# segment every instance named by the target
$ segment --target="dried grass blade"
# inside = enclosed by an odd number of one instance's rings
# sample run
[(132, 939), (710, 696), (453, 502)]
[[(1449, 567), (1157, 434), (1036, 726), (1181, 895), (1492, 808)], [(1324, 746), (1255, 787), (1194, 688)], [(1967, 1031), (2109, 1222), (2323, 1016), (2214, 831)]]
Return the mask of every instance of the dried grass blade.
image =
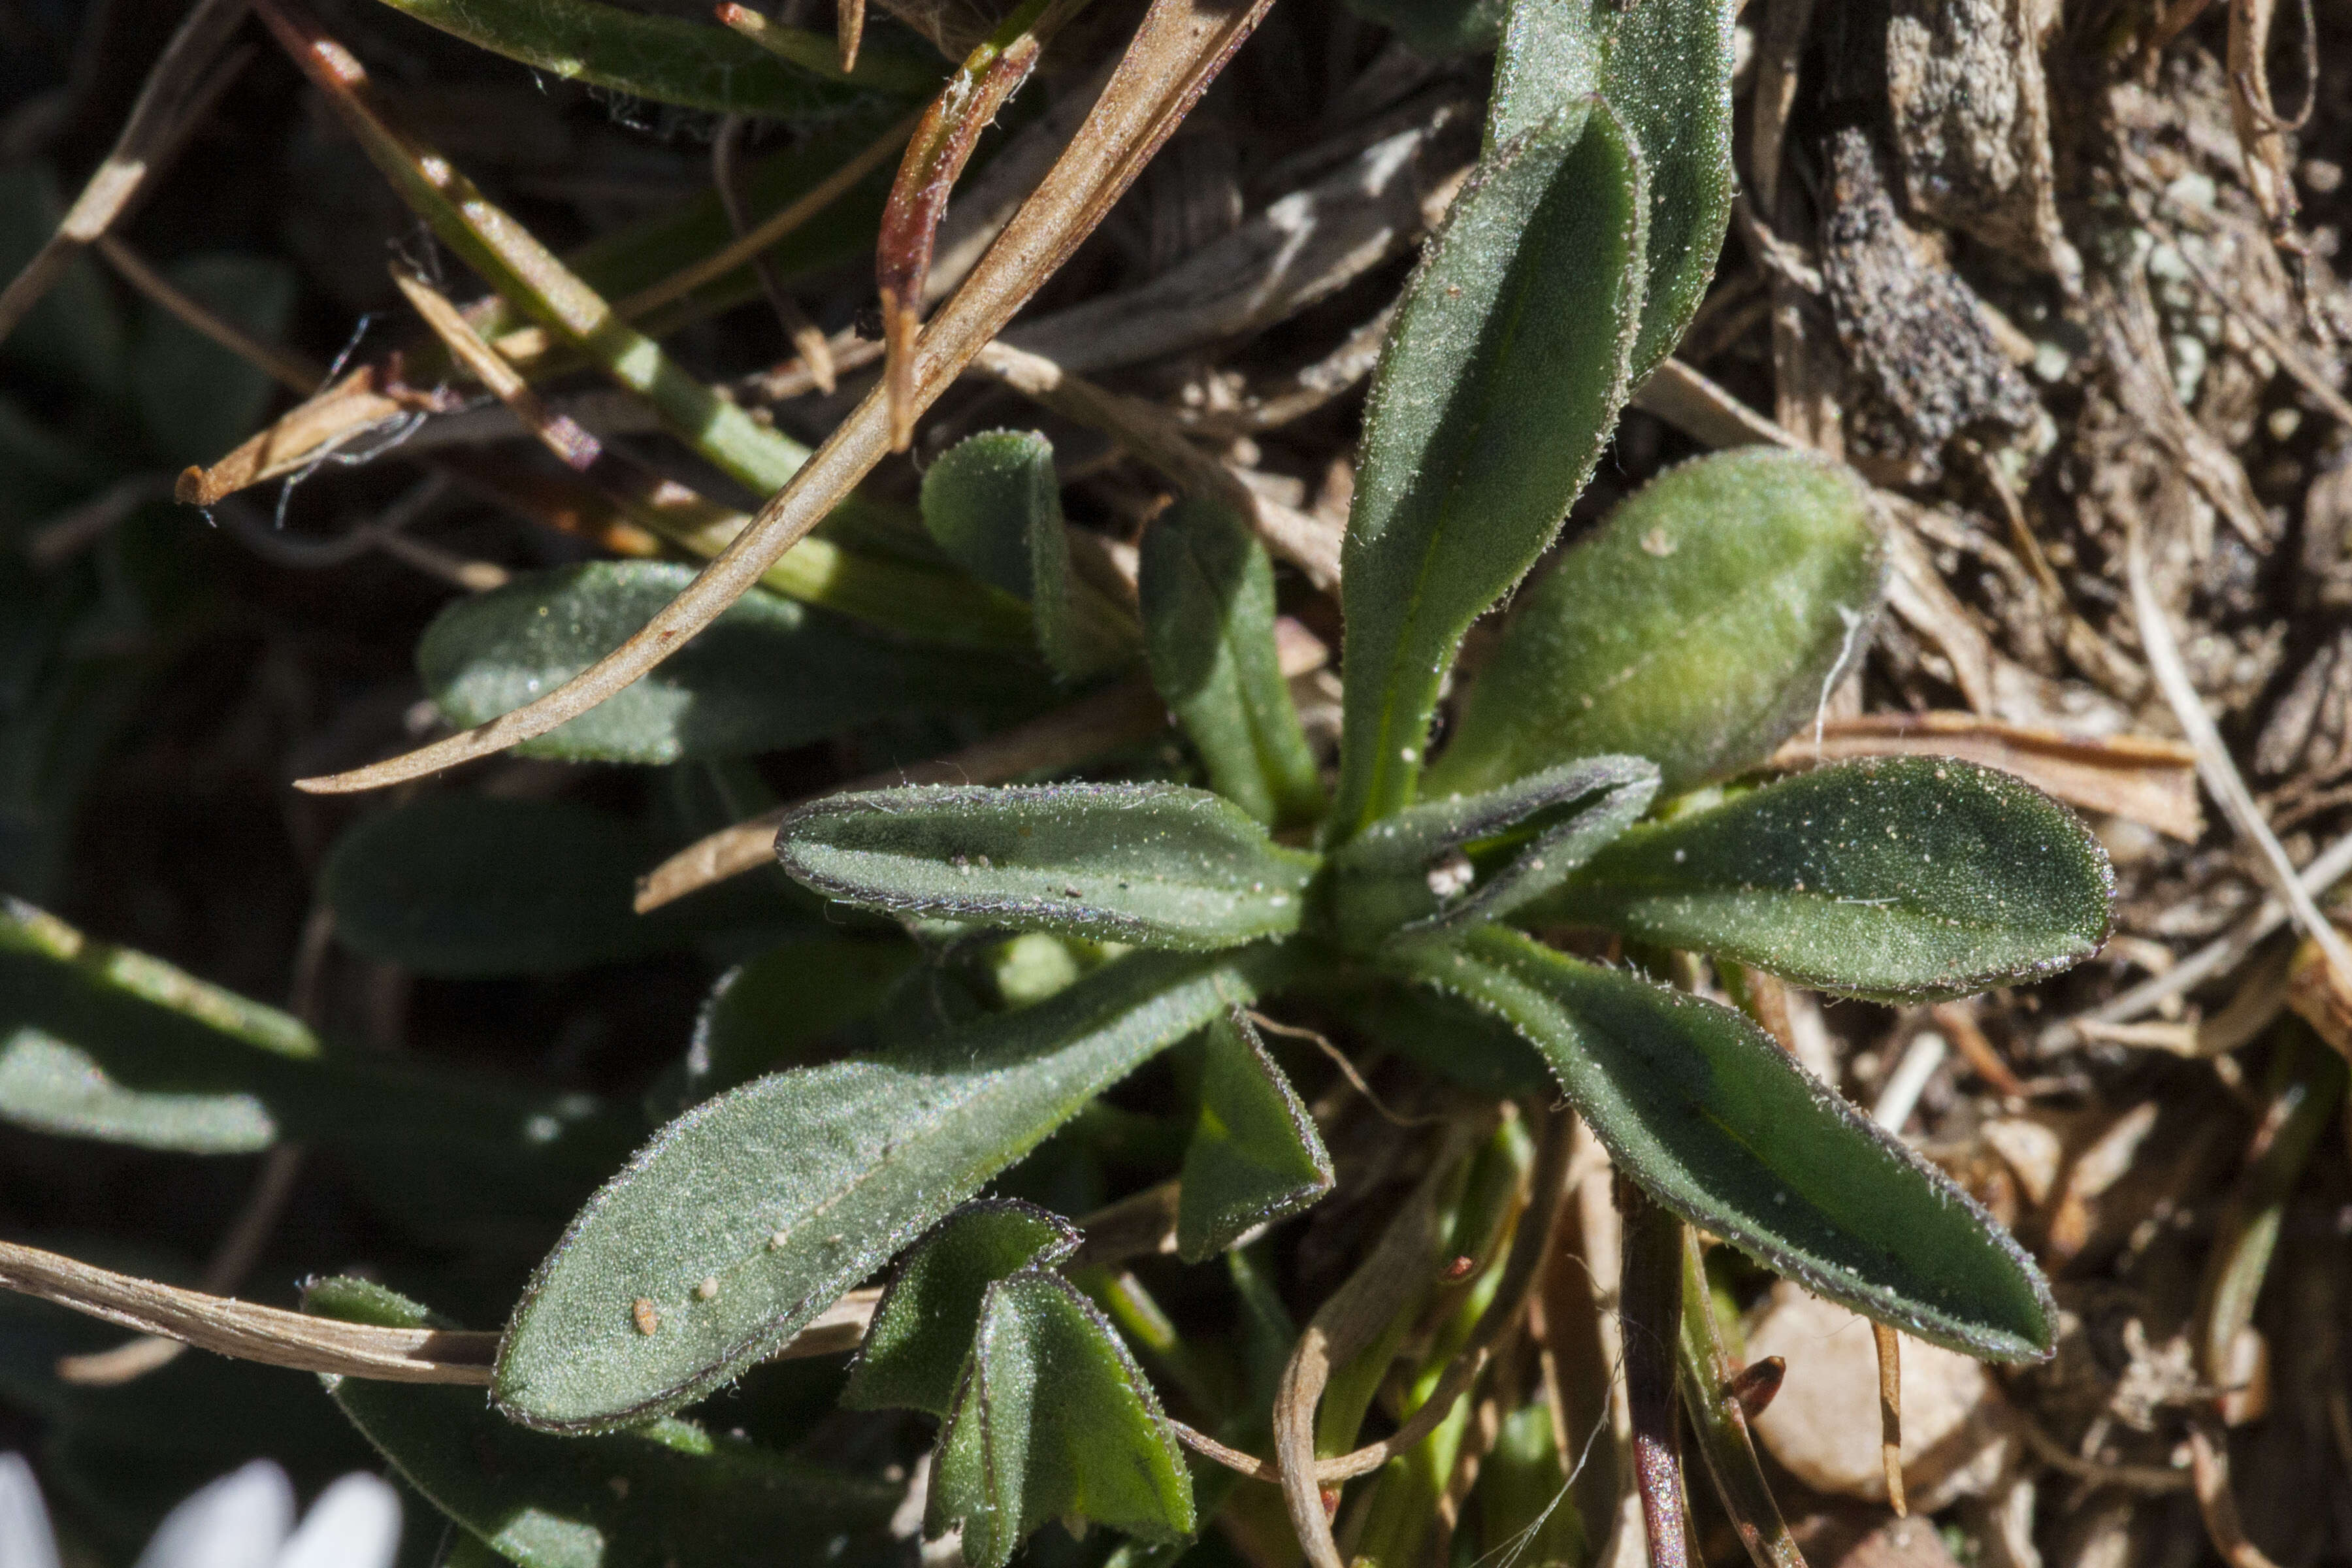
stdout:
[[(946, 387), (1097, 226), (1261, 18), (1272, 0), (1220, 7), (1206, 0), (1154, 0), (1130, 47), (1080, 132), (919, 344), (917, 395), (925, 405)], [(625, 688), (680, 647), (750, 588), (887, 455), (889, 420), (887, 395), (872, 392), (719, 559), (635, 637), (556, 691), (493, 721), (372, 767), (298, 783), (316, 794), (380, 788), (496, 752), (550, 731)]]
[[(877, 247), (877, 280), (884, 328), (886, 381), (891, 402), (893, 451), (905, 451), (910, 442), (914, 419), (914, 349), (936, 237), (950, 193), (971, 155), (981, 133), (1032, 72), (1046, 41), (1089, 0), (1028, 0), (969, 56), (928, 108), (912, 135), (884, 211)], [(846, 49), (849, 10), (843, 11)]]
[(100, 235), (94, 245), (108, 263), (134, 289), (194, 331), (278, 380), (281, 384), (306, 398), (318, 391), (327, 376), (326, 368), (290, 350), (261, 341), (176, 287), (147, 263), (133, 248), (112, 234)]
[(1900, 1454), (1902, 1442), (1901, 1412), (1900, 1342), (1896, 1331), (1884, 1323), (1873, 1322), (1872, 1326), (1876, 1356), (1882, 1458), (1890, 1505), (1898, 1519), (1909, 1516)]
[(2165, 611), (2155, 593), (2149, 569), (2144, 527), (2136, 516), (2127, 528), (2126, 566), (2137, 626), (2150, 672), (2196, 752), (2198, 771), (2238, 833), (2254, 846), (2272, 892), (2284, 902), (2303, 933), (2318, 944), (2342, 986), (2352, 987), (2352, 951), (2305, 888), (2293, 863), (2262, 816), (2190, 679)]
[(0, 295), (0, 341), (5, 341), (60, 276), (80, 249), (99, 240), (140, 195), (187, 130), (226, 82), (222, 74), (203, 71), (244, 19), (248, 0), (200, 0), (180, 26), (150, 72), (112, 150), (89, 178), (55, 232)]

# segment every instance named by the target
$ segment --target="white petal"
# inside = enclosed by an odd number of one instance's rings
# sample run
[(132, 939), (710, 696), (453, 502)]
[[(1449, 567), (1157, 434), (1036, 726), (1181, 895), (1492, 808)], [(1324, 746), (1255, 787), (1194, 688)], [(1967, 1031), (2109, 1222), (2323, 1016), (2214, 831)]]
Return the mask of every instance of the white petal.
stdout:
[(258, 1459), (203, 1488), (176, 1506), (165, 1518), (137, 1561), (136, 1568), (268, 1568), (291, 1528), (296, 1505), (291, 1483), (273, 1461)]
[(31, 1468), (19, 1454), (0, 1454), (0, 1564), (7, 1568), (59, 1568), (59, 1559), (43, 1499)]
[(401, 1540), (402, 1505), (394, 1488), (374, 1475), (354, 1471), (332, 1482), (321, 1494), (276, 1559), (274, 1568), (390, 1568)]

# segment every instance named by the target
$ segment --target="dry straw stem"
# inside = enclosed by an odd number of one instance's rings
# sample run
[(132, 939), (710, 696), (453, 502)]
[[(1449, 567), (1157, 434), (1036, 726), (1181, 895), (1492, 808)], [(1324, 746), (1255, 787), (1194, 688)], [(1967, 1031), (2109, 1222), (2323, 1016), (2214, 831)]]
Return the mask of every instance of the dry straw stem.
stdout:
[(2299, 930), (2319, 946), (2342, 986), (2352, 986), (2352, 953), (2332, 922), (2322, 913), (2254, 802), (2189, 677), (2165, 612), (2153, 589), (2142, 522), (2136, 515), (2127, 521), (2126, 566), (2136, 621), (2149, 670), (2197, 753), (2199, 773), (2238, 833), (2256, 847), (2265, 879), (2291, 912)]
[[(499, 1337), (493, 1332), (389, 1328), (355, 1324), (246, 1302), (118, 1274), (32, 1247), (0, 1241), (0, 1287), (39, 1298), (112, 1323), (238, 1359), (306, 1371), (396, 1382), (488, 1385)], [(840, 1352), (860, 1343), (880, 1294), (868, 1289), (846, 1294), (776, 1354), (780, 1360)]]
[[(881, 770), (783, 805), (706, 837), (668, 858), (640, 880), (634, 907), (644, 914), (709, 886), (772, 862), (776, 833), (784, 817), (812, 798), (907, 784), (1000, 783), (1026, 774), (1062, 772), (1158, 733), (1168, 722), (1167, 706), (1147, 679), (1139, 676), (940, 758), (908, 767)], [(1285, 678), (1295, 678), (1323, 667), (1329, 650), (1306, 628), (1286, 617), (1277, 622), (1277, 657)]]
[(149, 75), (112, 150), (86, 184), (57, 230), (0, 295), (0, 341), (5, 340), (82, 248), (97, 241), (143, 192), (151, 178), (175, 149), (235, 69), (205, 74), (205, 69), (245, 17), (248, 0), (199, 0), (173, 36)]
[[(1072, 143), (921, 340), (918, 358), (918, 402), (927, 407), (1097, 226), (1253, 28), (1272, 0), (1220, 8), (1211, 0), (1154, 0), (1120, 66)], [(612, 697), (679, 649), (749, 590), (887, 454), (890, 412), (886, 392), (877, 387), (732, 543), (637, 635), (557, 690), (502, 717), (398, 758), (352, 772), (297, 782), (311, 793), (341, 793), (384, 787), (495, 752), (546, 732)]]
[[(1314, 1461), (1309, 1473), (1318, 1489), (1370, 1473), (1412, 1448), (1439, 1426), (1473, 1384), (1503, 1338), (1516, 1327), (1528, 1306), (1547, 1258), (1549, 1240), (1569, 1186), (1571, 1121), (1567, 1111), (1549, 1112), (1538, 1163), (1532, 1175), (1532, 1199), (1520, 1219), (1503, 1279), (1466, 1345), (1447, 1364), (1432, 1394), (1391, 1436), (1338, 1457)], [(1221, 1443), (1180, 1422), (1171, 1422), (1185, 1445), (1251, 1479), (1286, 1485), (1284, 1468)], [(1405, 1286), (1414, 1284), (1412, 1268), (1399, 1270)], [(1311, 1405), (1303, 1413), (1311, 1434), (1314, 1412)], [(1372, 1325), (1375, 1332), (1394, 1314), (1393, 1310)], [(1331, 1363), (1348, 1359), (1326, 1351)], [(1278, 1032), (1307, 1033), (1276, 1026)]]

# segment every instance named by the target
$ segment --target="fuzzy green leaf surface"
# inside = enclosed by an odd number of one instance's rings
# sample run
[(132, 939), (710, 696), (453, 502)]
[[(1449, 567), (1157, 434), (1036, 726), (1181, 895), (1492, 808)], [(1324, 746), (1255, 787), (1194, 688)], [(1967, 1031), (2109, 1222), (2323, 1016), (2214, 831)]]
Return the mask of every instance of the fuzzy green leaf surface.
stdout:
[(1281, 672), (1275, 638), (1276, 591), (1269, 553), (1244, 520), (1211, 499), (1182, 499), (1154, 519), (1141, 544), (1139, 585), (1153, 682), (1200, 755), (1214, 788), (1263, 822), (1279, 828), (1312, 822), (1325, 805), (1318, 768)]
[(1333, 929), (1349, 945), (1362, 949), (1397, 934), (1420, 935), (1501, 917), (1555, 887), (1593, 853), (1625, 831), (1647, 808), (1656, 789), (1656, 767), (1640, 757), (1593, 757), (1552, 767), (1480, 795), (1433, 799), (1382, 818), (1332, 854), (1322, 897)]
[(548, 74), (643, 99), (719, 113), (737, 113), (797, 121), (841, 111), (873, 91), (916, 94), (935, 89), (943, 72), (913, 55), (879, 47), (861, 57), (860, 68), (842, 81), (833, 39), (771, 26), (771, 30), (802, 44), (794, 63), (725, 27), (586, 0), (385, 0), (404, 15)]
[(1306, 1107), (1244, 1013), (1234, 1012), (1206, 1028), (1200, 1112), (1182, 1163), (1176, 1231), (1179, 1257), (1197, 1263), (1226, 1249), (1251, 1230), (1304, 1210), (1330, 1191), (1335, 1178), (1330, 1157)]
[[(843, 620), (772, 595), (753, 592), (737, 602), (683, 649), (616, 697), (517, 750), (562, 760), (659, 763), (691, 758), (734, 757), (795, 746), (881, 718), (1009, 699), (1023, 683), (1003, 663), (868, 638)], [(491, 592), (455, 601), (430, 624), (417, 647), (418, 666), (428, 693), (454, 724), (480, 724), (553, 689), (621, 644), (694, 579), (693, 568), (665, 563), (596, 563), (530, 574)]]
[(999, 430), (971, 436), (945, 453), (924, 473), (920, 511), (925, 528), (946, 553), (984, 583), (1029, 604), (1041, 652), (1053, 670), (1068, 679), (1083, 679), (1132, 656), (1132, 625), (1073, 574), (1051, 444), (1034, 432)]
[(1059, 1276), (1034, 1268), (989, 1286), (962, 1386), (940, 1435), (926, 1528), (933, 1536), (960, 1525), (964, 1562), (973, 1568), (1004, 1568), (1020, 1543), (1048, 1521), (1089, 1520), (1151, 1542), (1173, 1542), (1196, 1529), (1192, 1481), (1181, 1449), (1147, 1378), (1102, 1313)]
[(862, 907), (1157, 947), (1199, 950), (1235, 946), (1297, 930), (1315, 859), (1272, 843), (1261, 824), (1216, 795), (1175, 784), (1070, 784), (1030, 787), (914, 786), (820, 799), (791, 814), (779, 828), (778, 853), (786, 871), (816, 892)]
[(1560, 954), (1492, 925), (1450, 943), (1422, 944), (1396, 953), (1391, 965), (1507, 1019), (1547, 1058), (1568, 1097), (1624, 1172), (1662, 1205), (1823, 1296), (1935, 1343), (1994, 1361), (2041, 1360), (2053, 1345), (2055, 1315), (2042, 1275), (2024, 1250), (1958, 1187), (1803, 1070), (1752, 1022), (1723, 1006)]
[(1823, 990), (1894, 1000), (1947, 998), (2055, 973), (2095, 953), (2108, 932), (2114, 880), (2105, 850), (2074, 814), (2010, 774), (1956, 759), (1902, 757), (1858, 761), (1779, 781), (1706, 811), (1633, 830), (1594, 858), (1557, 893), (1521, 918), (1596, 924), (1649, 944), (1707, 952)]
[(1336, 843), (1412, 801), (1442, 682), (1468, 626), (1521, 577), (1554, 537), (1588, 478), (1628, 392), (1627, 368), (1640, 314), (1647, 202), (1642, 155), (1620, 120), (1599, 100), (1577, 100), (1490, 151), (1463, 190), (1402, 300), (1374, 378), (1343, 556), (1345, 701), (1339, 796), (1329, 836)]
[[(775, 1348), (1127, 1072), (1255, 992), (1276, 971), (1278, 952), (1264, 948), (1227, 959), (1133, 953), (1030, 1008), (980, 1018), (893, 1056), (780, 1073), (701, 1104), (666, 1128), (586, 1205), (533, 1277), (501, 1343), (495, 1394), (502, 1409), (529, 1426), (572, 1431), (606, 1429), (674, 1410), (714, 1389)], [(633, 1303), (651, 1301), (659, 1326), (641, 1333)]]
[[(450, 1519), (507, 1561), (529, 1568), (661, 1568), (669, 1563), (737, 1562), (755, 1542), (762, 1561), (809, 1568), (879, 1555), (888, 1549), (887, 1522), (904, 1489), (834, 1473), (671, 1418), (607, 1436), (567, 1439), (525, 1430), (501, 1418), (474, 1389), (330, 1377), (324, 1380), (335, 1403), (408, 1484)], [(303, 1307), (314, 1315), (386, 1327), (445, 1327), (421, 1306), (367, 1280), (330, 1279), (309, 1283)]]
[(1636, 386), (1675, 348), (1702, 300), (1724, 241), (1733, 201), (1732, 136), (1735, 0), (1516, 0), (1505, 26), (1487, 124), (1489, 145), (1505, 142), (1575, 100), (1595, 93), (1610, 103), (1641, 150), (1647, 180), (1648, 219), (1642, 320), (1628, 374)]
[(1430, 793), (1482, 791), (1573, 757), (1623, 752), (1654, 760), (1667, 796), (1754, 766), (1816, 710), (1848, 658), (1861, 647), (1885, 584), (1885, 565), (1865, 487), (1848, 469), (1809, 456), (1759, 446), (1700, 458), (1663, 473), (1616, 510), (1595, 536), (1565, 552), (1557, 567), (1521, 595), (1491, 658), (1469, 694), (1447, 748), (1426, 781)]
[(841, 1399), (844, 1406), (856, 1409), (913, 1408), (945, 1417), (955, 1400), (990, 1285), (1026, 1268), (1056, 1265), (1075, 1252), (1081, 1239), (1076, 1230), (1058, 1215), (1019, 1200), (1003, 1199), (966, 1204), (908, 1249), (878, 1305)]

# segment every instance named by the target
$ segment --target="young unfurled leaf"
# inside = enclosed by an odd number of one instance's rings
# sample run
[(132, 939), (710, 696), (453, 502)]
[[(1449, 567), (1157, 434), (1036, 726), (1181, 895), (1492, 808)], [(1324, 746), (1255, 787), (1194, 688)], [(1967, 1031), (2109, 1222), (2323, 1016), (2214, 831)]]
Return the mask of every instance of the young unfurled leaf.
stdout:
[(914, 54), (872, 51), (845, 83), (832, 40), (791, 29), (773, 28), (801, 44), (787, 64), (781, 48), (760, 45), (723, 27), (584, 0), (386, 0), (408, 16), (540, 71), (650, 100), (719, 113), (740, 113), (783, 120), (804, 120), (841, 112), (874, 90), (911, 94), (929, 90), (939, 79), (937, 66)]
[(1019, 1544), (1040, 1526), (1056, 1519), (1089, 1520), (1154, 1542), (1192, 1535), (1195, 1526), (1192, 1481), (1181, 1450), (1147, 1379), (1103, 1315), (1061, 1277), (1034, 1268), (989, 1286), (964, 1379), (940, 1439), (926, 1528), (932, 1536), (961, 1526), (963, 1559), (970, 1568), (1003, 1568)]
[(778, 853), (787, 872), (822, 894), (864, 907), (1166, 948), (1205, 949), (1234, 946), (1297, 930), (1314, 858), (1272, 844), (1262, 826), (1214, 794), (1170, 784), (1073, 784), (1029, 787), (914, 786), (822, 799), (792, 813), (779, 828)]
[(1245, 1014), (1236, 1011), (1212, 1023), (1206, 1030), (1200, 1114), (1182, 1165), (1176, 1233), (1179, 1257), (1196, 1263), (1225, 1249), (1252, 1229), (1297, 1213), (1330, 1192), (1334, 1180), (1331, 1159), (1295, 1089), (1271, 1058)]
[[(712, 911), (682, 905), (641, 917), (632, 908), (635, 878), (661, 852), (657, 839), (636, 826), (583, 805), (563, 801), (515, 801), (471, 795), (425, 797), (361, 821), (338, 838), (321, 875), (324, 900), (336, 914), (338, 937), (361, 953), (427, 974), (463, 976), (548, 973), (635, 958), (688, 944), (713, 927)], [(728, 900), (728, 914), (793, 928), (807, 918), (787, 901), (787, 889)]]
[(1026, 1268), (1056, 1265), (1073, 1254), (1081, 1240), (1076, 1229), (1059, 1216), (1017, 1199), (969, 1203), (910, 1247), (877, 1309), (841, 1400), (853, 1409), (913, 1408), (945, 1417), (955, 1400), (990, 1285)]
[(1276, 600), (1272, 567), (1266, 550), (1245, 521), (1211, 498), (1181, 500), (1154, 519), (1142, 542), (1139, 584), (1154, 682), (1199, 753), (1215, 789), (1271, 826), (1286, 827), (1313, 821), (1325, 805), (1317, 766), (1281, 673), (1275, 638)]
[(1644, 755), (1658, 763), (1668, 796), (1755, 765), (1820, 705), (1847, 658), (1861, 648), (1885, 579), (1867, 491), (1849, 469), (1809, 456), (1759, 446), (1704, 458), (1664, 473), (1618, 509), (1596, 535), (1565, 553), (1557, 568), (1523, 595), (1465, 705), (1453, 737), (1426, 784), (1431, 792), (1485, 790), (1566, 759), (1608, 752)]
[(1031, 605), (1040, 650), (1058, 675), (1079, 679), (1132, 657), (1132, 624), (1072, 573), (1051, 446), (1041, 435), (1008, 430), (973, 435), (943, 455), (924, 475), (920, 506), (925, 527), (948, 554), (985, 583)]
[[(508, 1561), (531, 1568), (661, 1568), (669, 1563), (736, 1562), (756, 1542), (761, 1560), (803, 1568), (875, 1558), (889, 1551), (887, 1524), (904, 1489), (839, 1475), (671, 1418), (604, 1437), (561, 1438), (527, 1431), (501, 1418), (475, 1389), (330, 1377), (324, 1380), (336, 1405), (417, 1492)], [(316, 1315), (387, 1327), (446, 1327), (422, 1307), (369, 1281), (331, 1278), (308, 1284), (303, 1309)]]
[(2019, 1245), (1957, 1186), (1809, 1075), (1756, 1026), (1728, 1008), (1564, 956), (1502, 927), (1488, 926), (1449, 943), (1421, 943), (1395, 952), (1390, 965), (1507, 1018), (1548, 1058), (1568, 1096), (1624, 1172), (1664, 1205), (1816, 1292), (1933, 1342), (1996, 1361), (2038, 1360), (2051, 1352), (2055, 1313), (2040, 1271)]
[(1603, 850), (1525, 920), (1597, 924), (1647, 943), (1713, 952), (1816, 988), (1888, 999), (1941, 999), (2059, 972), (2095, 953), (2107, 933), (2114, 881), (2104, 849), (2071, 812), (2010, 775), (1956, 759), (1912, 757), (1859, 761), (1778, 782), (1710, 810), (1634, 830)]
[(1648, 184), (1648, 226), (1641, 328), (1631, 359), (1630, 384), (1637, 386), (1674, 350), (1696, 311), (1717, 261), (1732, 207), (1731, 102), (1736, 4), (1729, 0), (1520, 0), (1511, 7), (1499, 56), (1487, 126), (1489, 145), (1507, 142), (1575, 100), (1594, 93), (1610, 102), (1641, 150)]
[[(744, 755), (798, 745), (874, 719), (1016, 697), (1021, 678), (993, 661), (864, 637), (848, 623), (779, 597), (755, 593), (741, 598), (684, 650), (620, 695), (520, 750), (566, 760), (646, 763)], [(454, 602), (430, 624), (418, 646), (417, 660), (426, 689), (453, 723), (473, 725), (502, 714), (556, 687), (623, 641), (695, 577), (692, 568), (664, 563), (594, 563), (520, 577), (502, 588)]]
[[(1223, 959), (1132, 953), (1033, 1007), (984, 1017), (889, 1057), (780, 1073), (701, 1104), (667, 1128), (586, 1205), (533, 1278), (502, 1342), (495, 1391), (500, 1406), (526, 1425), (566, 1432), (607, 1429), (676, 1409), (709, 1392), (765, 1355), (1127, 1072), (1276, 977), (1285, 955), (1267, 946)], [(642, 1332), (633, 1304), (649, 1300), (654, 1332)]]
[(1332, 927), (1351, 947), (1369, 947), (1397, 934), (1420, 935), (1501, 917), (1557, 886), (1591, 854), (1626, 830), (1646, 809), (1656, 789), (1656, 768), (1639, 757), (1596, 757), (1554, 767), (1484, 794), (1429, 801), (1380, 820), (1331, 855), (1324, 898)]
[(1344, 553), (1346, 698), (1340, 791), (1329, 837), (1337, 843), (1412, 800), (1434, 704), (1463, 633), (1549, 546), (1588, 478), (1627, 393), (1626, 369), (1640, 316), (1647, 204), (1643, 159), (1633, 139), (1605, 103), (1580, 100), (1490, 152), (1457, 199), (1399, 306), (1373, 384)]

